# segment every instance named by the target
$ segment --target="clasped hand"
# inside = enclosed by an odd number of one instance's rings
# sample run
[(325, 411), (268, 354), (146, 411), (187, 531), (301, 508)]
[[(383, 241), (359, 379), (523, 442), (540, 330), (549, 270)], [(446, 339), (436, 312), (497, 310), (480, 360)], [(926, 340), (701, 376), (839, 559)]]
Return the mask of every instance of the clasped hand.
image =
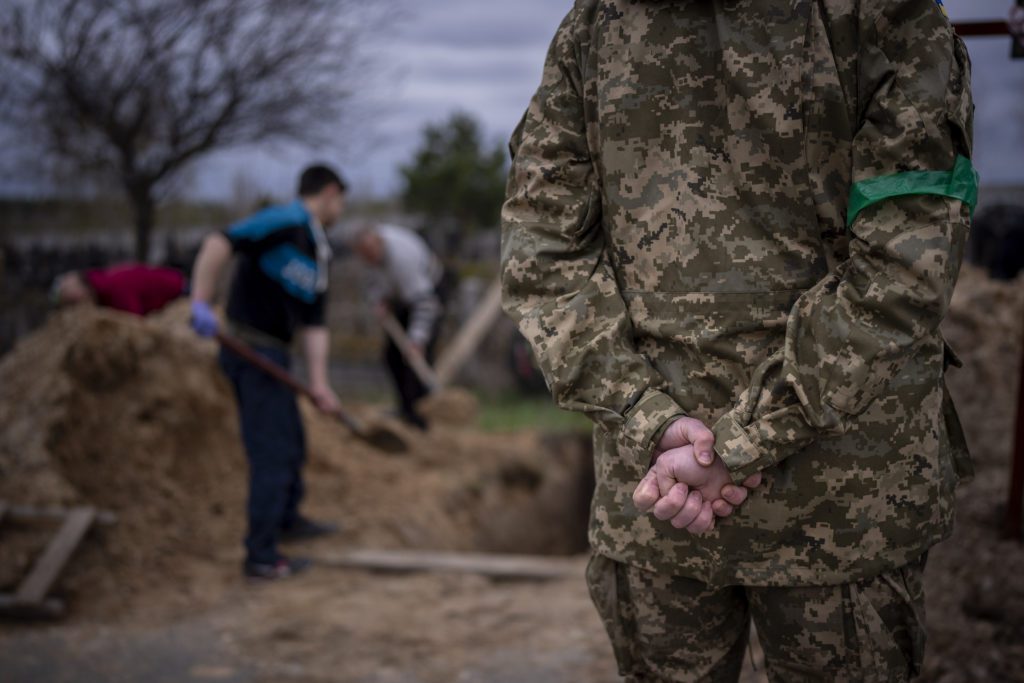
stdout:
[(653, 465), (634, 491), (633, 502), (642, 513), (651, 512), (657, 519), (670, 522), (674, 527), (698, 534), (706, 533), (714, 528), (716, 518), (727, 517), (748, 498), (749, 491), (760, 486), (762, 477), (760, 473), (753, 475), (739, 485), (733, 483), (726, 465), (713, 451), (714, 435), (701, 421), (683, 416), (671, 424), (657, 446)]

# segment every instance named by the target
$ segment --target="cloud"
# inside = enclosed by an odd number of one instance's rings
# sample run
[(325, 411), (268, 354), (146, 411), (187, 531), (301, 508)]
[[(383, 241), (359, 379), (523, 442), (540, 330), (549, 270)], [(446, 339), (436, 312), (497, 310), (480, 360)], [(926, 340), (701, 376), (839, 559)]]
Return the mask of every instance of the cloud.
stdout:
[[(372, 84), (373, 90), (362, 94), (369, 115), (351, 125), (349, 153), (339, 160), (360, 194), (389, 194), (401, 188), (397, 167), (411, 158), (423, 127), (460, 110), (478, 117), (491, 140), (505, 141), (518, 121), (538, 83), (547, 47), (558, 25), (572, 4), (571, 0), (518, 0), (509, 3), (490, 0), (405, 0), (404, 10), (376, 39), (370, 54), (381, 72)], [(1010, 62), (1006, 39), (972, 39), (968, 43), (974, 64), (974, 88), (977, 108), (975, 161), (985, 182), (1024, 182), (1024, 61)], [(224, 153), (201, 167), (198, 186), (211, 195), (227, 193), (238, 173), (247, 173), (269, 190), (290, 193), (297, 167), (319, 155), (295, 150)], [(1005, 18), (1011, 0), (946, 0), (952, 20)]]

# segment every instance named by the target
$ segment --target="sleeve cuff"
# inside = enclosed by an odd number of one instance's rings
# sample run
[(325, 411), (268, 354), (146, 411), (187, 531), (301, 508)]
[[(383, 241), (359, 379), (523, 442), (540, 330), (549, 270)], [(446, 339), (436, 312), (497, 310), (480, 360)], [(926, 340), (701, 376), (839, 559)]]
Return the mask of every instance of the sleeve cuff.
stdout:
[(715, 438), (715, 451), (725, 463), (735, 483), (740, 483), (748, 477), (774, 465), (812, 443), (819, 435), (819, 431), (806, 422), (799, 405), (792, 405), (777, 410), (753, 422), (747, 426), (743, 426), (737, 421), (735, 411), (727, 413), (718, 420), (712, 428)]
[(734, 482), (738, 484), (754, 474), (776, 463), (768, 453), (763, 451), (753, 442), (744, 429), (736, 421), (732, 413), (727, 413), (711, 427), (715, 437), (714, 450), (727, 466)]
[(685, 416), (685, 413), (675, 400), (663, 392), (656, 390), (648, 390), (641, 398), (626, 414), (626, 420), (620, 429), (618, 441), (621, 447), (634, 451), (638, 460), (645, 467), (649, 466), (657, 442), (674, 418)]

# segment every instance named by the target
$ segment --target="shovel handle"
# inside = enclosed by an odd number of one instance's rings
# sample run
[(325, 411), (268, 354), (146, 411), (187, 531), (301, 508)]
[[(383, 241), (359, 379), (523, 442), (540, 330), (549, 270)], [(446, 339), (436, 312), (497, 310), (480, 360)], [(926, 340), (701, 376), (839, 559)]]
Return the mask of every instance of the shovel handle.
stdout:
[(385, 312), (380, 318), (380, 323), (387, 334), (399, 350), (406, 362), (429, 391), (434, 392), (441, 388), (439, 379), (424, 357), (416, 351), (411, 340), (398, 320), (389, 312)]
[(297, 379), (289, 372), (256, 351), (246, 343), (236, 338), (217, 331), (216, 338), (221, 346), (244, 359), (249, 363), (287, 386), (295, 393), (312, 399), (312, 393), (308, 387)]
[[(291, 373), (265, 357), (241, 340), (218, 331), (215, 337), (222, 347), (232, 352), (275, 379), (285, 385), (295, 393), (315, 401), (312, 391), (303, 383), (294, 377)], [(330, 413), (330, 415), (340, 420), (352, 430), (358, 432), (362, 430), (362, 425), (352, 416), (340, 408)]]

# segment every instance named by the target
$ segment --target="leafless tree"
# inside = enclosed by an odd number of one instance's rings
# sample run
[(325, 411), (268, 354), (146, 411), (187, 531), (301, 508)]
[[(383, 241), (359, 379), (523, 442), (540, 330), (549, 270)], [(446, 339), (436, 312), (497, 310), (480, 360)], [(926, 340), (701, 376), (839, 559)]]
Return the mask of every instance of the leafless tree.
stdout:
[(321, 145), (332, 141), (361, 70), (356, 58), (357, 40), (365, 33), (368, 7), (381, 5), (360, 0), (0, 0), (0, 122), (41, 156), (56, 160), (86, 178), (103, 178), (122, 186), (134, 210), (137, 258), (146, 259), (158, 202), (174, 175), (206, 153), (231, 147), (282, 142)]

